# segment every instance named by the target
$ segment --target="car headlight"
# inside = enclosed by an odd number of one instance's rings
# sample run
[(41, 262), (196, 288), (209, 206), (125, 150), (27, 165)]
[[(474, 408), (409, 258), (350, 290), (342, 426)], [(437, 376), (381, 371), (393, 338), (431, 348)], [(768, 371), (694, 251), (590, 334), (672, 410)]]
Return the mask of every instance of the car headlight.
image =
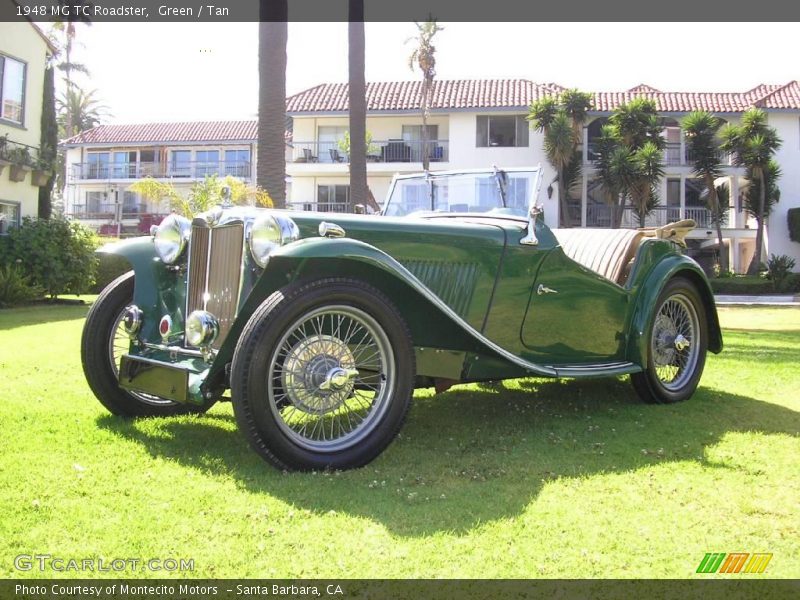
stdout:
[(251, 254), (255, 262), (262, 268), (266, 266), (270, 253), (281, 246), (299, 239), (299, 230), (293, 219), (280, 215), (275, 215), (267, 213), (257, 218), (253, 223), (249, 236)]
[(156, 252), (164, 263), (168, 264), (172, 264), (178, 260), (185, 248), (189, 239), (191, 230), (191, 224), (189, 220), (179, 215), (171, 214), (163, 220), (155, 230), (153, 237)]

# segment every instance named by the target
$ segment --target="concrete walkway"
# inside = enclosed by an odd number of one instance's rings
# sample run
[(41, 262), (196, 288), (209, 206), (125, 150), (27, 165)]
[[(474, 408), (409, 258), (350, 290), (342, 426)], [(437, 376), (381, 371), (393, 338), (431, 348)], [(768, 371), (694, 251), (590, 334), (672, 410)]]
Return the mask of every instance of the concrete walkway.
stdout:
[(720, 306), (733, 305), (752, 305), (775, 306), (800, 306), (800, 296), (794, 295), (715, 295), (716, 304)]

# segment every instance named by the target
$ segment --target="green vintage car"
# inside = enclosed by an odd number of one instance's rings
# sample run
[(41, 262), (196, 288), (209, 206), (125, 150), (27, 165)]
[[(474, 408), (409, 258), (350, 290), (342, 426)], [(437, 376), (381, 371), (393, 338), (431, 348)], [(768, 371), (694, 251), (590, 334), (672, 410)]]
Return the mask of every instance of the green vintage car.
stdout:
[(544, 224), (537, 201), (541, 172), (539, 168), (418, 174), (395, 177), (381, 215), (286, 211), (222, 205), (191, 220), (171, 214), (146, 237), (113, 244), (102, 250), (127, 258), (133, 270), (108, 285), (88, 314), (81, 343), (86, 380), (101, 403), (114, 414), (129, 417), (200, 413), (230, 394), (238, 425), (258, 454), (280, 469), (343, 469), (365, 465), (383, 451), (402, 427), (414, 388), (433, 387), (442, 392), (453, 384), (535, 376), (577, 378), (629, 375), (635, 391), (645, 402), (678, 402), (692, 395), (701, 376), (707, 351), (721, 352), (722, 337), (712, 294), (701, 267), (683, 253), (683, 238), (694, 223), (682, 222), (651, 230), (551, 229)]

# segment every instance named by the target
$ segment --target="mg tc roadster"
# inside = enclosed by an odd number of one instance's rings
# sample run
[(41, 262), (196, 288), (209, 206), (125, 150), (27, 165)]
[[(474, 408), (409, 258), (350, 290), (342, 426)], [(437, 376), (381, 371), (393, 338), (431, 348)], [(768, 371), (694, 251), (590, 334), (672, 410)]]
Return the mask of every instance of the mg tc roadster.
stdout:
[(230, 397), (239, 428), (259, 455), (280, 469), (345, 469), (367, 464), (388, 446), (403, 425), (414, 389), (533, 376), (575, 378), (629, 376), (636, 392), (645, 402), (670, 403), (690, 398), (699, 383), (707, 352), (721, 352), (722, 337), (711, 290), (701, 268), (683, 252), (684, 238), (695, 223), (684, 221), (652, 229), (551, 229), (545, 225), (538, 203), (540, 168), (397, 175), (380, 215), (288, 211), (221, 205), (190, 220), (171, 214), (146, 237), (119, 242), (102, 250), (126, 258), (132, 270), (108, 285), (90, 310), (82, 338), (82, 363), (91, 390), (111, 413), (128, 417), (202, 413), (219, 399)]

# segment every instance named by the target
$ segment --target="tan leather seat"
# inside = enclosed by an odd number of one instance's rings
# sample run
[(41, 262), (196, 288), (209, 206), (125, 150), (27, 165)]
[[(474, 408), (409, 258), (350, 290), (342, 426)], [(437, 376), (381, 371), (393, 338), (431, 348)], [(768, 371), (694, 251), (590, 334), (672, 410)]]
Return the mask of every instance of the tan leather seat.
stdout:
[(567, 229), (553, 229), (552, 231), (567, 256), (589, 269), (620, 285), (624, 284), (628, 272), (627, 265), (634, 257), (640, 242), (644, 235), (642, 231), (630, 229), (609, 229), (569, 228)]

